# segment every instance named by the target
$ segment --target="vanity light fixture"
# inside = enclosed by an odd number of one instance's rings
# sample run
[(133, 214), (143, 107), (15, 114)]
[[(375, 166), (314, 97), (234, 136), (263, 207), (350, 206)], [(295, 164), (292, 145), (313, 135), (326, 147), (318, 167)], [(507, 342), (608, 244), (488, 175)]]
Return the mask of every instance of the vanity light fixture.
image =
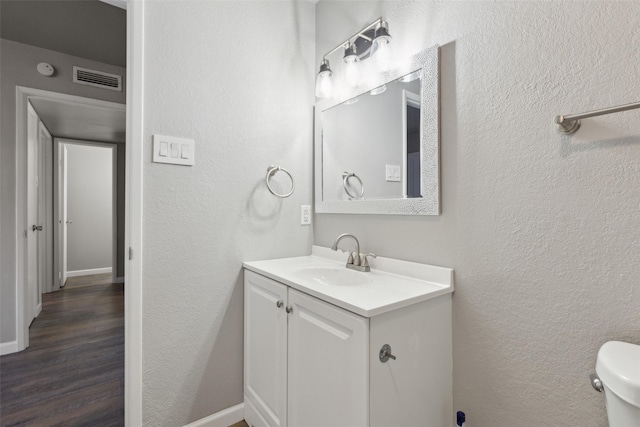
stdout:
[(332, 86), (331, 77), (333, 73), (330, 67), (329, 61), (323, 58), (317, 78), (316, 83), (316, 97), (323, 98), (327, 98), (331, 96), (332, 90)]
[(323, 56), (316, 82), (316, 96), (319, 98), (328, 98), (332, 96), (332, 86), (331, 79), (333, 74), (329, 66), (328, 56), (341, 49), (344, 49), (345, 76), (347, 81), (350, 85), (355, 86), (359, 80), (359, 72), (357, 63), (370, 57), (375, 54), (379, 61), (384, 65), (388, 56), (388, 45), (391, 41), (391, 37), (388, 29), (388, 23), (381, 17), (363, 28), (328, 52)]
[(375, 32), (375, 37), (372, 43), (372, 48), (371, 46), (372, 54), (376, 54), (376, 58), (383, 68), (387, 68), (389, 60), (389, 45), (391, 41), (391, 37), (388, 31), (388, 23), (385, 21), (381, 21), (379, 26)]

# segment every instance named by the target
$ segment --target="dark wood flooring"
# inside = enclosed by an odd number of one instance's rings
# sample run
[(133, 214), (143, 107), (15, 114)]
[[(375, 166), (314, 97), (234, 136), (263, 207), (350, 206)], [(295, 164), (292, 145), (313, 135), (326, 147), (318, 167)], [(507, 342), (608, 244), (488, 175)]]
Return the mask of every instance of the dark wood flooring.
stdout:
[(111, 284), (112, 280), (112, 273), (106, 273), (104, 274), (100, 274), (84, 276), (72, 277), (67, 278), (64, 288), (65, 289), (88, 286), (99, 285), (106, 285)]
[(30, 329), (30, 347), (24, 351), (0, 357), (0, 427), (17, 426), (43, 427), (62, 426), (68, 427), (91, 426), (107, 427), (124, 425), (124, 285), (103, 283), (79, 284), (67, 286), (60, 291), (43, 295), (43, 306), (41, 314), (33, 322)]

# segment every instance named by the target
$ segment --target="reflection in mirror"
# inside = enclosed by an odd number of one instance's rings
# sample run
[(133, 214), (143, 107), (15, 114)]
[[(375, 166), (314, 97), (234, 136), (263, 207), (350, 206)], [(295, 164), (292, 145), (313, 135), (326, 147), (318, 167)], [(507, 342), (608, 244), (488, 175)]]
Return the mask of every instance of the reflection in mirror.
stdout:
[(351, 200), (392, 199), (411, 197), (421, 197), (420, 178), (420, 79), (413, 73), (416, 79), (401, 78), (337, 105), (322, 112), (323, 136), (323, 201)]
[(436, 215), (440, 214), (439, 193), (439, 101), (438, 47), (433, 47), (415, 55), (401, 67), (373, 78), (367, 87), (361, 86), (338, 99), (319, 101), (317, 105), (317, 123), (322, 127), (317, 132), (315, 175), (316, 179), (316, 213), (398, 214), (403, 215)]

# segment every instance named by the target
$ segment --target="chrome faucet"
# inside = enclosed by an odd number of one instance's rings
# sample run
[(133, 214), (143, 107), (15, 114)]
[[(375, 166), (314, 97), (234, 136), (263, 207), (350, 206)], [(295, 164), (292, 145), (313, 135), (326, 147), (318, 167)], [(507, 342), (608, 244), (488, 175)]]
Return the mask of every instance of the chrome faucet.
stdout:
[(353, 234), (345, 233), (338, 236), (331, 248), (332, 250), (337, 251), (339, 242), (344, 238), (348, 237), (352, 239), (355, 243), (356, 247), (355, 252), (349, 251), (349, 256), (345, 267), (352, 269), (364, 272), (370, 272), (370, 267), (368, 263), (367, 257), (371, 256), (375, 259), (376, 255), (372, 253), (367, 254), (361, 257), (360, 250), (360, 245), (358, 240)]

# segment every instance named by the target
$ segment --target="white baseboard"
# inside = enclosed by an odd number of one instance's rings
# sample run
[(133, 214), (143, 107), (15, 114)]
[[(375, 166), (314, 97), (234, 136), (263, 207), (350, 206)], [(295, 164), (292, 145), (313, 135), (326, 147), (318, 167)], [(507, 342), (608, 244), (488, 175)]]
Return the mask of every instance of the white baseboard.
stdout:
[(14, 353), (18, 351), (18, 345), (17, 341), (11, 341), (13, 342), (0, 343), (0, 356), (3, 355)]
[(108, 268), (104, 268), (88, 269), (84, 270), (68, 271), (67, 274), (67, 278), (70, 277), (74, 277), (99, 274), (112, 273), (112, 268), (110, 267), (106, 267)]
[(116, 277), (114, 282), (112, 283), (124, 283), (124, 277)]
[(244, 402), (196, 421), (183, 427), (228, 427), (243, 420), (244, 418)]

